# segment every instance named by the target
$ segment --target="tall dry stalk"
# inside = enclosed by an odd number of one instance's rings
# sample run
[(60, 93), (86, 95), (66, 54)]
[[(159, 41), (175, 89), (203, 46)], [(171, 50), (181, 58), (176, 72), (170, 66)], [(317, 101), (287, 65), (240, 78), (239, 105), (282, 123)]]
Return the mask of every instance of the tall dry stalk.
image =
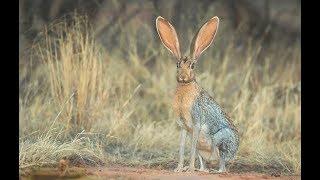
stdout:
[[(103, 87), (101, 81), (103, 77), (102, 58), (100, 46), (96, 43), (94, 39), (86, 18), (75, 17), (70, 25), (65, 22), (59, 23), (45, 29), (43, 36), (43, 42), (40, 43), (36, 52), (39, 56), (48, 66), (48, 79), (50, 82), (50, 88), (52, 97), (56, 105), (57, 111), (62, 109), (62, 114), (60, 119), (65, 122), (66, 127), (71, 129), (71, 126), (77, 126), (89, 130), (95, 118), (91, 116), (95, 110), (95, 102), (102, 97)], [(74, 95), (67, 104), (66, 101), (73, 93)]]

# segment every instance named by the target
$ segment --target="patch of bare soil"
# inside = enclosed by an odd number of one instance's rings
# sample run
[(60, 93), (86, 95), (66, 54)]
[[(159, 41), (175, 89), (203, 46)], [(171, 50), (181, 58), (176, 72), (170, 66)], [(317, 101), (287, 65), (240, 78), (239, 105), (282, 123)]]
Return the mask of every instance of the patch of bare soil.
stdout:
[(216, 174), (201, 172), (187, 173), (189, 172), (182, 172), (176, 173), (171, 170), (162, 170), (142, 168), (137, 168), (123, 167), (119, 166), (117, 167), (83, 168), (75, 167), (64, 169), (62, 170), (58, 168), (43, 168), (33, 172), (26, 176), (22, 176), (21, 179), (38, 179), (36, 180), (45, 179), (70, 178), (77, 179), (134, 179), (156, 179), (163, 180), (170, 179), (168, 180), (179, 179), (183, 180), (186, 179), (191, 179), (200, 180), (213, 179), (217, 180), (224, 179), (236, 180), (241, 179), (245, 180), (256, 179), (289, 179), (287, 180), (301, 179), (301, 176), (274, 176), (256, 173), (242, 173), (238, 174), (234, 173)]

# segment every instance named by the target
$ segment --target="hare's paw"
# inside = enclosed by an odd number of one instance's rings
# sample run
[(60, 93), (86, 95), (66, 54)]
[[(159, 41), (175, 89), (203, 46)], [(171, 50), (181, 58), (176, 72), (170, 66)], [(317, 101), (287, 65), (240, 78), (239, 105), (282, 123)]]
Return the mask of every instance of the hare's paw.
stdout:
[(189, 166), (187, 166), (183, 167), (178, 165), (178, 167), (173, 170), (176, 172), (189, 172)]
[(184, 169), (185, 172), (193, 173), (196, 169), (194, 168), (195, 167), (191, 168), (188, 166), (187, 165)]
[(222, 174), (227, 173), (225, 169), (224, 170), (220, 169), (218, 170), (212, 169), (211, 168), (209, 172), (213, 174)]
[(174, 172), (182, 172), (184, 168), (183, 167), (183, 166), (178, 165), (174, 170)]
[(188, 167), (190, 166), (181, 167), (183, 166), (179, 166), (173, 171), (178, 172), (194, 172), (195, 168), (193, 168), (193, 170)]
[(201, 168), (197, 170), (200, 172), (204, 172), (209, 173), (209, 169), (205, 168)]
[(218, 173), (226, 173), (227, 172), (226, 169), (220, 169), (219, 168)]

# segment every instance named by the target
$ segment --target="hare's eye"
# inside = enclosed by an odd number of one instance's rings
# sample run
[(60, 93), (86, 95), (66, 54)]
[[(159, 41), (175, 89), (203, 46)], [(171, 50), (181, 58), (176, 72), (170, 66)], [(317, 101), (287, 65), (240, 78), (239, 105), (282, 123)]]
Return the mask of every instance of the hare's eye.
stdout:
[(176, 66), (177, 64), (177, 68), (179, 68), (179, 64), (181, 63), (177, 62)]
[(190, 65), (191, 69), (194, 69), (194, 63), (191, 63), (191, 67)]

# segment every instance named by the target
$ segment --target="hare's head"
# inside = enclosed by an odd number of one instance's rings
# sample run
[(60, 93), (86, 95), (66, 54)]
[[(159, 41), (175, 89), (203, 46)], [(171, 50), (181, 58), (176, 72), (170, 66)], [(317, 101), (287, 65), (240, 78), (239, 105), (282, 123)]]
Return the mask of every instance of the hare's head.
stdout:
[(218, 28), (219, 18), (215, 16), (209, 20), (200, 28), (198, 32), (194, 37), (193, 41), (190, 48), (190, 56), (186, 57), (181, 57), (179, 40), (176, 32), (173, 26), (165, 19), (160, 16), (156, 20), (156, 25), (157, 31), (162, 42), (165, 47), (176, 57), (177, 61), (177, 75), (176, 75), (178, 83), (189, 83), (195, 80), (194, 68), (197, 61), (202, 52), (206, 50), (212, 43)]

